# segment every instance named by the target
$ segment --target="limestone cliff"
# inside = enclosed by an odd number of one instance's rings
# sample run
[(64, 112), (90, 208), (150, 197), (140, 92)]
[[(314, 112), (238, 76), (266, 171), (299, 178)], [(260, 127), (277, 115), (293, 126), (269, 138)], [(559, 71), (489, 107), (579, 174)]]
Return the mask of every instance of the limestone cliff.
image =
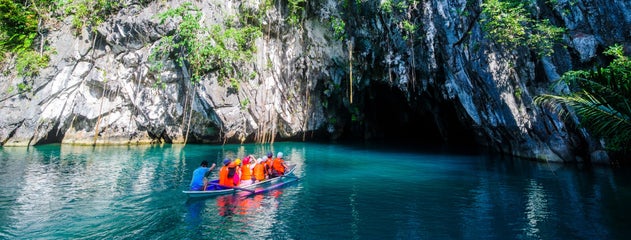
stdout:
[[(181, 4), (185, 1), (151, 1), (143, 5), (130, 0), (128, 5), (95, 29), (84, 29), (80, 35), (74, 35), (67, 18), (50, 27), (45, 40), (57, 52), (51, 56), (50, 66), (31, 79), (18, 78), (8, 64), (0, 77), (0, 141), (3, 146), (20, 146), (56, 142), (80, 144), (113, 144), (205, 142), (211, 143), (255, 141), (277, 141), (283, 139), (311, 139), (315, 137), (380, 139), (407, 138), (424, 142), (440, 141), (450, 143), (474, 142), (513, 155), (544, 160), (565, 162), (580, 161), (607, 162), (607, 156), (601, 145), (571, 121), (566, 121), (532, 103), (536, 94), (549, 91), (549, 85), (567, 70), (583, 67), (599, 60), (599, 53), (607, 46), (617, 43), (628, 44), (631, 37), (631, 4), (621, 1), (592, 0), (556, 1), (554, 5), (538, 0), (536, 14), (568, 29), (563, 41), (567, 48), (558, 47), (551, 57), (539, 58), (526, 49), (507, 52), (486, 39), (478, 22), (480, 1), (423, 0), (411, 5), (408, 18), (419, 26), (413, 34), (406, 34), (397, 20), (378, 9), (382, 1), (351, 1), (353, 12), (345, 12), (342, 2), (330, 0), (308, 1), (302, 5), (298, 24), (287, 23), (290, 11), (283, 0), (264, 11), (263, 36), (256, 40), (257, 52), (253, 61), (238, 64), (238, 69), (249, 76), (240, 79), (238, 86), (220, 83), (218, 73), (205, 74), (199, 83), (192, 83), (187, 67), (167, 58), (160, 72), (153, 71), (149, 59), (153, 49), (180, 24), (176, 19), (162, 24), (155, 15)], [(258, 12), (263, 1), (190, 1), (203, 12), (202, 24), (225, 23), (227, 18), (245, 11)], [(9, 90), (19, 82), (29, 82), (34, 87), (26, 94)], [(346, 24), (342, 38), (331, 26), (333, 19), (342, 19)]]

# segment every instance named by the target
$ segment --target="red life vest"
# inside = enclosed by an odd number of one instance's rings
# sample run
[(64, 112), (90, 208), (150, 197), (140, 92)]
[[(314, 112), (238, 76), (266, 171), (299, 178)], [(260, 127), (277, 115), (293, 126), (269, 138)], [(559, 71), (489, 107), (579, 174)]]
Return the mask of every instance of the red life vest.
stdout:
[(271, 158), (267, 158), (265, 161), (265, 165), (266, 173), (269, 175), (271, 175), (271, 172), (273, 164), (273, 159)]
[(284, 162), (285, 161), (280, 158), (275, 158), (273, 161), (272, 168), (277, 174), (278, 175), (283, 175), (285, 171)]
[(250, 164), (245, 164), (241, 167), (241, 171), (242, 175), (241, 174), (241, 179), (245, 179), (248, 180), (252, 178), (252, 169), (250, 168)]
[(228, 166), (224, 166), (220, 169), (219, 174), (219, 185), (231, 187), (235, 186), (234, 185), (233, 178), (231, 177), (229, 177), (229, 170)]
[(265, 170), (265, 163), (261, 162), (263, 163), (260, 163), (256, 164), (253, 170), (253, 173), (256, 180), (259, 181), (265, 180), (266, 173)]

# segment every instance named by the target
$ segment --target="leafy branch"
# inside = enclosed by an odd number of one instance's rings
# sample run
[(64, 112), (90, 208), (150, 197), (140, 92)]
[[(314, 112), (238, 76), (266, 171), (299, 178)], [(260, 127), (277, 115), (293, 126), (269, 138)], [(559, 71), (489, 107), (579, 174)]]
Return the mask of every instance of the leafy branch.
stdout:
[(304, 11), (304, 6), (303, 6), (306, 2), (306, 0), (288, 0), (287, 5), (288, 3), (288, 10), (289, 12), (288, 21), (291, 25), (295, 26), (299, 24), (301, 20), (301, 17)]
[(176, 19), (180, 18), (181, 22), (175, 32), (171, 35), (164, 37), (159, 45), (152, 53), (149, 60), (153, 62), (161, 61), (163, 57), (174, 58), (180, 66), (186, 65), (193, 82), (199, 82), (202, 76), (212, 72), (218, 72), (219, 84), (224, 84), (226, 79), (241, 78), (243, 74), (238, 70), (237, 64), (252, 60), (253, 56), (256, 51), (255, 40), (263, 34), (258, 26), (243, 25), (238, 22), (224, 25), (216, 24), (207, 27), (202, 24), (202, 15), (199, 9), (190, 3), (185, 3), (180, 6), (166, 11), (157, 16), (163, 24), (167, 19)]
[(520, 46), (525, 46), (536, 52), (540, 56), (550, 56), (553, 52), (552, 46), (560, 40), (561, 36), (565, 31), (563, 28), (554, 26), (547, 20), (536, 20), (527, 12), (522, 0), (485, 0), (482, 5), (482, 12), (480, 21), (482, 25), (482, 29), (486, 33), (488, 37), (508, 50), (512, 50)]
[(608, 149), (615, 151), (628, 151), (631, 147), (631, 101), (631, 60), (623, 54), (623, 49), (621, 45), (613, 45), (604, 54), (615, 58), (608, 66), (586, 71), (582, 70), (566, 72), (557, 84), (567, 84), (572, 91), (567, 94), (556, 95), (544, 94), (536, 97), (535, 102), (549, 107), (563, 116), (567, 117), (569, 113), (563, 106), (568, 106), (576, 112), (580, 118), (582, 125), (597, 136), (605, 139)]

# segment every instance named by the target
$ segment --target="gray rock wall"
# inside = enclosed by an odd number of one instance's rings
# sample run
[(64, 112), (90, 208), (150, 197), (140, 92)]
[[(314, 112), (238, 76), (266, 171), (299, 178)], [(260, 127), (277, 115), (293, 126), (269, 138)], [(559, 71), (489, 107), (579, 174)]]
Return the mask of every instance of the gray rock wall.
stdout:
[[(631, 24), (631, 4), (625, 1), (588, 0), (558, 1), (553, 7), (540, 0), (537, 14), (569, 29), (564, 39), (567, 48), (558, 47), (553, 57), (538, 59), (525, 49), (507, 53), (485, 38), (475, 17), (482, 1), (424, 0), (413, 6), (409, 18), (420, 27), (411, 37), (403, 33), (397, 19), (378, 10), (380, 1), (363, 1), (345, 13), (336, 0), (308, 1), (299, 27), (286, 24), (287, 9), (277, 4), (266, 15), (264, 36), (258, 39), (255, 60), (238, 66), (243, 72), (255, 72), (255, 76), (242, 81), (237, 91), (219, 84), (216, 74), (205, 75), (200, 84), (191, 84), (186, 69), (169, 60), (161, 73), (151, 72), (147, 59), (151, 51), (165, 35), (176, 28), (177, 21), (160, 24), (154, 15), (185, 1), (156, 1), (143, 6), (132, 3), (92, 32), (85, 30), (75, 37), (68, 18), (52, 27), (47, 39), (56, 53), (51, 56), (50, 66), (33, 79), (18, 78), (8, 64), (0, 78), (0, 141), (3, 146), (22, 146), (53, 142), (81, 144), (115, 144), (205, 142), (211, 143), (278, 140), (282, 138), (307, 139), (317, 134), (338, 137), (351, 125), (362, 125), (357, 132), (366, 139), (371, 135), (371, 117), (366, 114), (372, 86), (384, 84), (400, 90), (410, 109), (432, 122), (444, 140), (457, 138), (459, 133), (444, 124), (455, 119), (472, 134), (478, 144), (518, 156), (551, 161), (607, 161), (601, 145), (571, 121), (563, 121), (556, 115), (534, 105), (532, 99), (537, 94), (548, 91), (549, 85), (565, 71), (597, 62), (601, 50), (614, 43), (629, 44)], [(204, 12), (203, 25), (221, 22), (226, 15), (238, 13), (241, 3), (247, 8), (256, 8), (261, 1), (192, 1)], [(346, 21), (345, 38), (339, 41), (334, 35), (330, 23), (333, 16)], [(20, 95), (11, 87), (22, 81), (32, 81), (33, 90)], [(354, 98), (350, 97), (349, 43), (352, 43), (352, 66)]]
[[(478, 21), (482, 1), (437, 1), (422, 1), (406, 10), (408, 15), (403, 18), (420, 26), (414, 37), (419, 38), (413, 41), (407, 40), (401, 26), (401, 16), (398, 22), (378, 9), (380, 0), (368, 7), (354, 7), (355, 13), (350, 16), (343, 15), (350, 27), (352, 41), (354, 41), (358, 67), (362, 69), (386, 69), (386, 74), (374, 74), (359, 77), (370, 78), (371, 82), (386, 82), (404, 92), (411, 105), (416, 105), (416, 110), (433, 116), (435, 126), (439, 128), (451, 118), (457, 118), (467, 129), (471, 129), (476, 142), (512, 155), (555, 162), (589, 161), (607, 164), (608, 158), (599, 141), (577, 126), (576, 118), (565, 121), (553, 113), (534, 104), (532, 99), (538, 94), (550, 91), (550, 86), (567, 70), (589, 66), (600, 61), (600, 53), (608, 46), (618, 43), (628, 46), (631, 35), (630, 4), (624, 1), (555, 1), (554, 5), (546, 1), (538, 1), (536, 7), (530, 9), (543, 19), (550, 19), (555, 25), (567, 28), (562, 44), (568, 47), (556, 47), (554, 55), (540, 59), (527, 49), (519, 48), (513, 51), (507, 51), (485, 38)], [(442, 128), (441, 133), (445, 139), (457, 137), (458, 133)], [(453, 107), (457, 116), (446, 116), (440, 113)], [(429, 105), (417, 103), (424, 101), (435, 102)], [(382, 51), (375, 56), (374, 51)], [(439, 104), (443, 109), (436, 109)]]
[[(78, 36), (73, 36), (68, 19), (59, 23), (62, 27), (53, 30), (48, 37), (51, 47), (58, 50), (52, 57), (51, 65), (34, 80), (32, 93), (20, 94), (4, 89), (0, 113), (5, 116), (0, 125), (0, 140), (4, 146), (20, 146), (51, 142), (82, 144), (126, 144), (172, 142), (214, 142), (259, 140), (272, 141), (276, 136), (290, 138), (320, 128), (323, 120), (318, 94), (313, 93), (320, 78), (326, 77), (327, 63), (337, 52), (323, 36), (329, 30), (318, 22), (305, 21), (306, 30), (293, 29), (272, 27), (270, 35), (257, 40), (258, 54), (253, 62), (244, 63), (240, 68), (257, 73), (256, 77), (241, 83), (238, 92), (234, 92), (227, 86), (220, 86), (214, 74), (206, 75), (200, 84), (191, 84), (185, 70), (172, 61), (167, 61), (162, 72), (154, 73), (149, 70), (148, 57), (161, 38), (175, 29), (177, 22), (172, 21), (161, 25), (155, 15), (169, 8), (178, 6), (185, 1), (157, 1), (146, 6), (130, 5), (98, 27), (95, 33), (85, 31)], [(195, 3), (204, 12), (204, 24), (216, 23), (227, 13), (236, 13), (242, 1), (218, 2)], [(23, 80), (12, 74), (0, 78), (5, 86), (14, 85)], [(268, 12), (271, 21), (270, 25), (279, 24), (278, 12)], [(243, 3), (258, 6), (257, 0)]]

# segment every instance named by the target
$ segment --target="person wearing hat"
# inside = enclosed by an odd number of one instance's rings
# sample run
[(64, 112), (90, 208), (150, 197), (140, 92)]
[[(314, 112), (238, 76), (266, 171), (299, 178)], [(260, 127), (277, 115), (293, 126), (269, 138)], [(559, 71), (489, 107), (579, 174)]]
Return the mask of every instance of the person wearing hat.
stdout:
[(208, 161), (204, 160), (203, 160), (198, 168), (194, 170), (192, 178), (190, 185), (190, 190), (193, 191), (200, 191), (205, 190), (207, 184), (208, 178), (207, 178), (210, 172), (211, 171), (216, 167), (215, 163), (214, 162), (210, 168), (208, 166)]
[(238, 158), (234, 160), (232, 165), (234, 170), (230, 170), (234, 172), (231, 172), (231, 173), (233, 180), (234, 186), (236, 186), (240, 185), (241, 179), (241, 163), (242, 163), (241, 159), (238, 159)]
[(219, 172), (219, 185), (229, 187), (233, 187), (234, 185), (233, 179), (231, 177), (233, 176), (229, 176), (229, 167), (232, 163), (232, 162), (229, 158), (225, 158), (223, 162), (223, 165)]
[(243, 162), (241, 168), (241, 180), (240, 185), (243, 186), (249, 185), (253, 183), (253, 179), (252, 169), (254, 165), (251, 161), (254, 160), (253, 156), (249, 155), (251, 156), (246, 156), (243, 160)]

